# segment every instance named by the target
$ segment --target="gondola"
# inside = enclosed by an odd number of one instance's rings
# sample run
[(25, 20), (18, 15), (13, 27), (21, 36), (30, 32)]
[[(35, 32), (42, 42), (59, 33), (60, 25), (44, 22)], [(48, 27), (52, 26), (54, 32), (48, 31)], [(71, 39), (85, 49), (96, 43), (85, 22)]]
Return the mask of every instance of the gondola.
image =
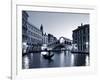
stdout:
[(46, 54), (42, 56), (46, 59), (51, 59), (54, 55), (55, 54), (48, 55), (50, 54)]

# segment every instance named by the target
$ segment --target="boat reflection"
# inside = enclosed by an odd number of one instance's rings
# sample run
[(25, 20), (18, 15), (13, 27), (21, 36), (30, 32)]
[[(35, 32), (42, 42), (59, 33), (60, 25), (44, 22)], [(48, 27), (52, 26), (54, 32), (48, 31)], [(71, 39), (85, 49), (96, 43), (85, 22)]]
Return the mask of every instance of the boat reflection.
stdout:
[(41, 52), (41, 53), (45, 59), (50, 59), (55, 55), (53, 54), (49, 51), (45, 52)]

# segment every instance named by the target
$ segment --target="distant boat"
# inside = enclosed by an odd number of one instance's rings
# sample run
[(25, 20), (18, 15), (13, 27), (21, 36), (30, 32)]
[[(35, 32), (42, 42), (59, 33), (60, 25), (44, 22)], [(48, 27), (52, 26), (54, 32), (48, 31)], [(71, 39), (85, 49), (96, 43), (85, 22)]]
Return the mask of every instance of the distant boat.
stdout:
[(41, 48), (42, 52), (41, 53), (45, 59), (50, 59), (55, 55), (50, 53), (51, 49), (52, 48), (48, 48), (47, 45), (48, 44), (43, 44)]

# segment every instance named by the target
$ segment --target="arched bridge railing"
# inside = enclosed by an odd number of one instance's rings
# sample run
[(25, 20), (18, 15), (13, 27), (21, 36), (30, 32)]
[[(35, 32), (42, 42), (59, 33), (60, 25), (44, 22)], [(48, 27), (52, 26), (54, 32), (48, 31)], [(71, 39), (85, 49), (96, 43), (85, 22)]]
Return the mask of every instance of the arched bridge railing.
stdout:
[[(71, 46), (72, 45), (72, 41), (71, 40), (64, 37), (60, 37), (59, 39), (53, 42), (49, 43), (48, 42), (48, 47), (53, 48), (57, 47), (58, 46), (62, 46), (60, 45), (65, 46), (69, 46), (70, 45)], [(62, 39), (63, 41), (64, 42), (61, 41)]]

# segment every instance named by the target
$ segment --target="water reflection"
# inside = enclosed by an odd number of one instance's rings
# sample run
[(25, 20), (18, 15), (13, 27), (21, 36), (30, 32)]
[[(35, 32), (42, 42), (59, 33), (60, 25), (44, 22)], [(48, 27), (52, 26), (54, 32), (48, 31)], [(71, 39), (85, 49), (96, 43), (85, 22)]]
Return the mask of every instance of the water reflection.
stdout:
[(74, 66), (74, 54), (72, 54), (71, 57), (71, 66)]
[[(50, 59), (46, 59), (43, 57), (43, 53), (30, 53), (22, 57), (22, 62), (23, 66), (22, 64), (23, 68), (22, 66), (23, 69), (32, 68), (42, 68), (57, 67), (63, 67), (78, 66), (88, 66), (89, 64), (89, 56), (86, 54), (72, 54), (71, 52), (65, 51), (61, 51), (57, 52), (53, 52), (51, 53), (55, 55)], [(46, 52), (45, 53), (46, 55)]]
[(86, 64), (84, 65), (89, 66), (90, 62), (89, 61), (89, 56), (86, 56), (86, 61), (85, 59)]
[(29, 67), (29, 60), (28, 56), (25, 56), (22, 61), (23, 61), (23, 68), (28, 69)]

